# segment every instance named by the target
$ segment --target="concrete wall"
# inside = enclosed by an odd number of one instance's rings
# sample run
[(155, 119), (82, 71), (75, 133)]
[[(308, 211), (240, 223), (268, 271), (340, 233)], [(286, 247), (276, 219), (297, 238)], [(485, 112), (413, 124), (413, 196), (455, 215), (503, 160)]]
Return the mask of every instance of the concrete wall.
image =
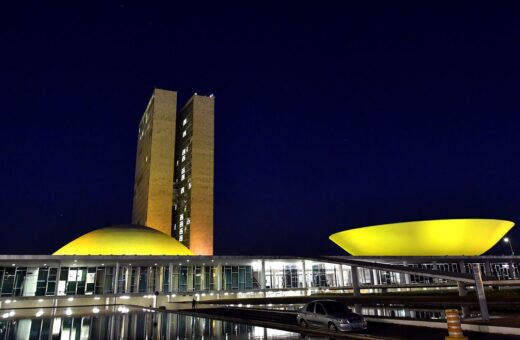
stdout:
[(190, 249), (196, 254), (201, 255), (213, 255), (213, 238), (214, 230), (213, 226), (214, 186), (214, 97), (193, 96), (193, 126), (192, 149), (192, 176)]
[(136, 161), (136, 177), (134, 189), (134, 199), (132, 223), (145, 225), (158, 230), (171, 236), (174, 165), (174, 150), (176, 115), (177, 93), (172, 91), (155, 89), (150, 109), (144, 114), (140, 124), (140, 130), (144, 131), (144, 135), (138, 140), (138, 147)]

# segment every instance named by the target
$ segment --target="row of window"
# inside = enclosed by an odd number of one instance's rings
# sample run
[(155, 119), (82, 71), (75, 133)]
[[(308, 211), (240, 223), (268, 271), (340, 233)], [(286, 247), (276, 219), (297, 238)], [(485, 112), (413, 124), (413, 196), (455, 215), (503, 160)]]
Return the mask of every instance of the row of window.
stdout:
[[(43, 267), (0, 267), (0, 296), (38, 296), (111, 294), (114, 288), (115, 268), (110, 266), (69, 268)], [(166, 292), (171, 290), (181, 292), (186, 291), (215, 290), (217, 281), (216, 266), (175, 266), (172, 274), (169, 266), (120, 266), (117, 278), (117, 291), (121, 293), (137, 293), (161, 291)], [(265, 269), (265, 287), (269, 289), (315, 287), (334, 287), (351, 285), (351, 268), (343, 265), (343, 271), (337, 266), (322, 264), (314, 264), (303, 273), (300, 265), (288, 264), (281, 267), (269, 267)], [(448, 281), (424, 276), (363, 268), (358, 268), (359, 284), (426, 284), (443, 283)], [(221, 281), (221, 290), (241, 290), (260, 289), (261, 272), (249, 265), (235, 266), (222, 266)], [(518, 269), (517, 264), (493, 263), (488, 266), (499, 279), (515, 278)], [(189, 225), (189, 218), (180, 213), (181, 221)]]

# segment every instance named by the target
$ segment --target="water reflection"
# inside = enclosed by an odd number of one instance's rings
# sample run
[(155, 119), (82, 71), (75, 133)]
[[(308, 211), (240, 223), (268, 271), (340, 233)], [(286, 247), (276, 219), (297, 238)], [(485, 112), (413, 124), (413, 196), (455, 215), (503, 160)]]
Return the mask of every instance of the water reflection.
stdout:
[(111, 313), (76, 316), (63, 315), (58, 317), (44, 318), (34, 318), (0, 319), (0, 339), (102, 339), (218, 339), (301, 339), (299, 334), (278, 330), (248, 325), (170, 313), (161, 313), (147, 312), (140, 310), (130, 310), (123, 313)]

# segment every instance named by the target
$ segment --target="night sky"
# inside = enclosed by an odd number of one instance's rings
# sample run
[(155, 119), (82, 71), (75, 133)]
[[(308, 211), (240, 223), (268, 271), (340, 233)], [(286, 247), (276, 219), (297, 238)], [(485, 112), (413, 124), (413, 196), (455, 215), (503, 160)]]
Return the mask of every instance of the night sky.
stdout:
[[(179, 102), (185, 102), (194, 93), (215, 95), (215, 253), (221, 255), (301, 255), (344, 254), (327, 236), (348, 228), (403, 221), (445, 218), (500, 218), (520, 222), (520, 21), (514, 3), (438, 2), (315, 2), (311, 4), (243, 1), (235, 3), (159, 4), (143, 6), (119, 2), (101, 6), (20, 2), (0, 9), (1, 188), (0, 193), (1, 254), (49, 254), (77, 236), (106, 225), (130, 223), (138, 125), (154, 87), (179, 91)], [(520, 252), (520, 226), (509, 235)], [(491, 253), (508, 254), (508, 246), (501, 241)]]

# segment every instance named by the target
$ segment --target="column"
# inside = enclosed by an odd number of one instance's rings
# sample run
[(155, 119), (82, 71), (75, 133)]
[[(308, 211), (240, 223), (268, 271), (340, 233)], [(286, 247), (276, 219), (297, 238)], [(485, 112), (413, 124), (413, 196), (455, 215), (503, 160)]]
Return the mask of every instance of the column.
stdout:
[(131, 293), (131, 286), (132, 270), (132, 266), (126, 266), (125, 283), (125, 293)]
[(478, 298), (480, 308), (483, 321), (489, 321), (489, 316), (484, 288), (482, 278), (480, 266), (478, 263), (473, 263), (472, 266), (474, 279), (475, 281), (475, 286)]
[(156, 284), (155, 291), (161, 293), (163, 289), (164, 277), (164, 266), (160, 265), (161, 266), (156, 267)]
[(119, 264), (120, 263), (116, 262), (115, 271), (113, 281), (114, 279), (113, 286), (113, 293), (114, 295), (118, 293), (118, 284), (119, 268)]
[(201, 277), (200, 284), (200, 289), (201, 291), (205, 291), (206, 289), (206, 284), (205, 280), (206, 276), (206, 267), (207, 266), (204, 265), (200, 266), (200, 279)]
[(381, 270), (371, 269), (371, 284), (375, 286), (375, 285), (379, 285), (382, 284), (381, 281), (381, 274), (380, 276)]
[[(61, 262), (58, 264), (58, 268), (56, 280), (54, 293), (54, 297), (57, 298), (58, 294), (58, 288), (60, 279), (61, 271)], [(97, 276), (97, 272), (96, 270), (96, 274)], [(50, 266), (49, 269), (50, 271)]]
[(217, 280), (216, 285), (217, 291), (221, 291), (222, 289), (222, 265), (219, 263), (216, 267), (216, 272)]
[(306, 269), (305, 260), (302, 260), (303, 276), (303, 288), (307, 288), (308, 286), (306, 278), (307, 278), (306, 273)]
[(261, 276), (260, 274), (261, 281), (260, 288), (263, 290), (267, 289), (266, 288), (266, 284), (265, 267), (265, 261), (263, 258), (261, 261)]
[(353, 294), (355, 297), (359, 297), (361, 295), (360, 293), (359, 280), (358, 271), (358, 267), (356, 266), (351, 266), (351, 275), (353, 290)]

